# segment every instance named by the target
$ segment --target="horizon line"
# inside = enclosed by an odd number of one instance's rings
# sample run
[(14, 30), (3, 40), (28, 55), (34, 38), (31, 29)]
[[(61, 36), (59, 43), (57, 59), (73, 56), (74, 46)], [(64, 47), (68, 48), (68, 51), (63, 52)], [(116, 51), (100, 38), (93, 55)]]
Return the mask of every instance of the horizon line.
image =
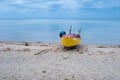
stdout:
[(88, 19), (93, 20), (109, 20), (107, 19), (111, 20), (116, 19), (114, 20), (119, 20), (120, 18), (0, 18), (0, 20), (4, 19), (2, 20), (11, 19), (46, 19), (57, 20), (55, 19), (62, 20), (90, 20)]

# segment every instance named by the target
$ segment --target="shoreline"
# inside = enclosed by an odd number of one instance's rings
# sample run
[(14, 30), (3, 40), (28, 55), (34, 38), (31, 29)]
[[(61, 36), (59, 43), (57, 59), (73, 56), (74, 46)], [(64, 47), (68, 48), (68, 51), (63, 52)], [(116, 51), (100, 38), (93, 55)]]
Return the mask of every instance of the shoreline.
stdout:
[[(17, 43), (22, 44), (27, 43), (34, 44), (38, 43), (38, 44), (42, 43), (45, 44), (43, 43), (48, 44), (46, 43), (51, 44), (56, 44), (60, 45), (62, 43), (60, 42), (48, 42), (36, 41), (0, 41), (0, 43), (6, 43), (13, 44)], [(97, 43), (82, 43), (79, 45), (99, 45), (112, 46), (120, 46), (120, 44), (109, 44)]]

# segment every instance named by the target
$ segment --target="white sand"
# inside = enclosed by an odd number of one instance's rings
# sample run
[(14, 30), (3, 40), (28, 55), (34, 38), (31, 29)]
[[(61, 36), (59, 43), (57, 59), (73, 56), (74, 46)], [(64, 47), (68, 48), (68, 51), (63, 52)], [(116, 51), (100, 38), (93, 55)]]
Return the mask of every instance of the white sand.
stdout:
[(56, 44), (40, 43), (29, 43), (29, 46), (25, 46), (24, 44), (26, 43), (15, 43), (0, 42), (0, 80), (120, 80), (120, 46), (115, 46), (95, 45), (85, 45), (83, 46), (82, 51), (74, 50), (62, 50), (64, 49), (60, 46)]

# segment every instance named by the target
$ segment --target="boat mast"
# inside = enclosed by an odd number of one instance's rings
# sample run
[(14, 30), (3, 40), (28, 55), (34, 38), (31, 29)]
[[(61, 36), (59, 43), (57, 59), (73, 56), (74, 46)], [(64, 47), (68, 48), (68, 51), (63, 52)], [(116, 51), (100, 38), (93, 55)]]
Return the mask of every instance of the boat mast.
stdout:
[(71, 36), (72, 27), (73, 26), (70, 26), (69, 33)]
[(78, 35), (80, 35), (82, 29), (80, 28), (78, 31)]

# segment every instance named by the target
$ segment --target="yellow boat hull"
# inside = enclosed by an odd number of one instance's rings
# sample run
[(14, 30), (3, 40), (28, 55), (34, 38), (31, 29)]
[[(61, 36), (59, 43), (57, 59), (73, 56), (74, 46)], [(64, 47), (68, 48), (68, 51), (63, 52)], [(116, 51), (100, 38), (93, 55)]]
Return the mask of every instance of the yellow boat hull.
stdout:
[(61, 40), (63, 46), (67, 47), (71, 47), (79, 45), (81, 42), (81, 38), (68, 37), (62, 37)]

